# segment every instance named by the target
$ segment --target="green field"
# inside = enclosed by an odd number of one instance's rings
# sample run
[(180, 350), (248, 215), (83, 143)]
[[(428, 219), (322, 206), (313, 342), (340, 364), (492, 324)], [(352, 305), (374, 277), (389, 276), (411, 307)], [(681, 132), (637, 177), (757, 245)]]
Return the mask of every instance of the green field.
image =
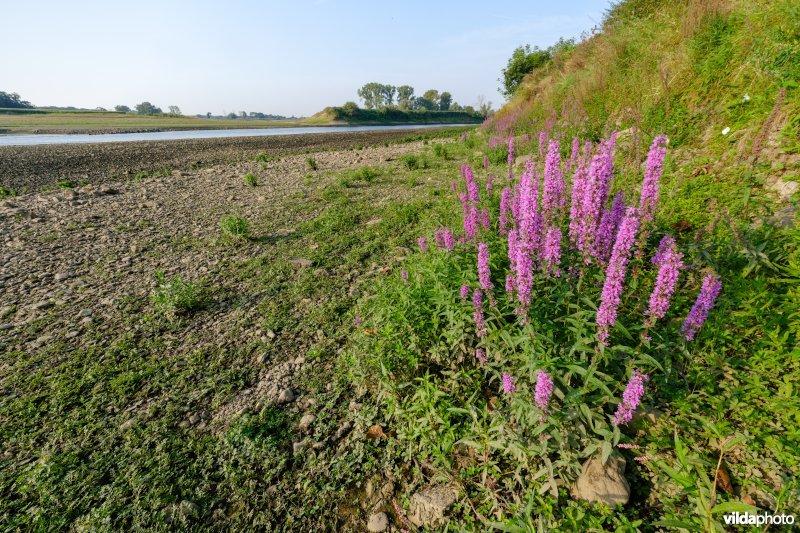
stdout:
[(145, 129), (157, 130), (162, 129), (178, 130), (185, 129), (214, 129), (286, 127), (303, 125), (303, 121), (279, 121), (232, 119), (209, 119), (186, 116), (157, 115), (153, 116), (112, 112), (32, 110), (14, 110), (0, 109), (0, 133), (53, 133), (98, 132), (137, 131)]

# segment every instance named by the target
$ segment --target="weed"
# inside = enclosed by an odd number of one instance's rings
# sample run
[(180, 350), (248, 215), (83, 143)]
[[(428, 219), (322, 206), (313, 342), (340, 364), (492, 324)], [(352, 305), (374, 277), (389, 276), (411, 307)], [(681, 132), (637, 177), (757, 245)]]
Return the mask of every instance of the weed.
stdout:
[(66, 179), (61, 179), (57, 184), (58, 187), (62, 189), (73, 189), (76, 185), (73, 181)]
[(278, 156), (263, 154), (264, 153), (256, 155), (253, 159), (256, 162), (268, 163), (269, 162), (277, 161), (279, 158)]
[(157, 284), (150, 297), (152, 304), (157, 312), (171, 320), (182, 314), (201, 308), (202, 304), (202, 295), (200, 287), (194, 283), (185, 281), (180, 277), (175, 277), (167, 280), (162, 271), (156, 271), (155, 276)]
[(17, 196), (18, 194), (16, 190), (2, 186), (0, 186), (0, 199)]
[(224, 237), (225, 236), (235, 240), (248, 240), (250, 233), (250, 229), (248, 221), (241, 217), (234, 215), (226, 215), (221, 219), (220, 224)]
[(256, 187), (258, 184), (258, 177), (251, 173), (249, 173), (244, 176), (244, 180), (246, 184), (250, 185), (252, 187)]
[(441, 144), (436, 143), (432, 145), (432, 150), (435, 156), (446, 160), (450, 159), (450, 155), (448, 151), (446, 146)]
[(309, 157), (305, 159), (305, 162), (307, 166), (310, 170), (315, 171), (318, 169), (318, 165), (315, 159), (310, 157)]

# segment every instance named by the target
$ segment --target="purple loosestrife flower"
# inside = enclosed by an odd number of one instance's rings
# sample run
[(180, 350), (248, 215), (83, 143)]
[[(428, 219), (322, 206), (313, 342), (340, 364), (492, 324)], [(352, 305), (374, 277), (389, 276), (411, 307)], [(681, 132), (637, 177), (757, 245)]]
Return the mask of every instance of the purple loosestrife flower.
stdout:
[(420, 249), (421, 252), (423, 253), (427, 252), (428, 248), (428, 243), (426, 237), (423, 236), (418, 239), (418, 245)]
[(408, 274), (407, 270), (403, 269), (401, 273), (401, 276), (404, 281), (405, 284), (409, 283), (408, 282)]
[(354, 324), (357, 329), (361, 328), (362, 320), (360, 316), (356, 314), (354, 318)]
[(491, 290), (493, 286), (490, 278), (489, 255), (488, 245), (484, 243), (478, 243), (478, 268), (479, 280), (482, 288), (485, 292)]
[(660, 259), (659, 270), (656, 279), (655, 286), (651, 294), (646, 325), (650, 326), (654, 325), (657, 320), (665, 316), (670, 306), (672, 296), (675, 290), (678, 281), (680, 270), (685, 266), (682, 261), (683, 255), (678, 251), (672, 238), (672, 245), (667, 248)]
[(657, 250), (652, 259), (652, 263), (657, 266), (660, 266), (665, 259), (668, 253), (677, 246), (677, 245), (673, 237), (667, 234), (662, 239)]
[(599, 148), (600, 150), (592, 159), (586, 183), (581, 209), (581, 225), (578, 237), (578, 247), (588, 261), (594, 254), (594, 243), (603, 208), (606, 202), (613, 172), (613, 154), (616, 137), (616, 132), (607, 140), (602, 142)]
[(506, 275), (505, 286), (506, 292), (510, 294), (513, 293), (515, 287), (515, 283), (513, 274), (509, 273), (507, 274)]
[(633, 375), (627, 385), (626, 389), (623, 394), (623, 402), (618, 404), (613, 423), (617, 426), (630, 422), (644, 395), (645, 391), (645, 384), (649, 379), (648, 374), (642, 374), (638, 369), (633, 371)]
[(492, 189), (493, 180), (493, 176), (494, 175), (490, 174), (487, 176), (487, 180), (486, 184), (485, 189), (487, 193), (490, 193)]
[(694, 304), (681, 329), (682, 333), (687, 341), (692, 341), (707, 318), (710, 311), (713, 307), (721, 289), (722, 284), (716, 274), (708, 274), (705, 277), (699, 294)]
[(554, 386), (551, 378), (544, 370), (539, 370), (537, 373), (537, 379), (535, 389), (535, 402), (538, 408), (545, 414), (548, 412), (548, 407), (553, 391)]
[(502, 387), (504, 394), (509, 395), (515, 392), (516, 388), (513, 376), (506, 372), (502, 372)]
[(490, 218), (489, 211), (486, 209), (482, 209), (480, 213), (481, 217), (480, 221), (482, 228), (483, 226), (484, 231), (489, 231), (490, 227)]
[(467, 299), (469, 295), (470, 289), (469, 285), (463, 284), (460, 288), (460, 295), (462, 300), (466, 300)]
[(509, 223), (509, 215), (511, 204), (511, 189), (507, 187), (502, 190), (499, 211), (498, 228), (500, 236), (504, 236), (508, 233)]
[(567, 172), (571, 171), (574, 167), (578, 159), (580, 146), (578, 137), (577, 136), (573, 138), (572, 147), (572, 151), (569, 159), (567, 163)]
[(657, 206), (659, 195), (659, 180), (663, 170), (663, 163), (666, 151), (666, 147), (668, 140), (666, 135), (661, 135), (655, 137), (648, 153), (645, 175), (642, 185), (639, 211), (643, 224), (647, 223), (653, 220)]
[(513, 166), (515, 154), (515, 149), (513, 132), (510, 132), (508, 139), (508, 155), (507, 160), (509, 168), (509, 176), (511, 176), (511, 167)]
[(548, 139), (548, 135), (546, 131), (542, 130), (543, 131), (540, 131), (538, 142), (539, 140), (539, 155), (540, 157), (544, 155), (545, 149)]
[(487, 363), (488, 359), (484, 349), (477, 348), (476, 351), (475, 356), (478, 362), (479, 366), (483, 366)]
[(488, 169), (489, 162), (488, 157), (489, 156), (484, 156), (483, 163), (484, 169)]
[(570, 240), (574, 248), (577, 248), (583, 226), (583, 201), (587, 184), (588, 169), (584, 161), (578, 161), (576, 169), (573, 176), (573, 182), (571, 190), (571, 201), (569, 231)]
[(555, 225), (548, 228), (542, 255), (545, 265), (545, 270), (549, 275), (551, 274), (556, 277), (560, 277), (561, 245), (562, 234), (558, 226)]
[(618, 306), (619, 306), (626, 272), (627, 265), (638, 227), (638, 221), (633, 208), (629, 208), (620, 226), (606, 272), (606, 276), (601, 296), (601, 302), (598, 309), (596, 321), (598, 328), (598, 339), (603, 345), (608, 345), (609, 330), (616, 322)]
[(623, 192), (618, 192), (614, 199), (610, 209), (605, 209), (598, 228), (596, 238), (594, 244), (594, 255), (600, 263), (605, 264), (609, 259), (614, 242), (618, 229), (626, 210), (625, 196)]
[(560, 165), (560, 155), (559, 142), (555, 140), (551, 140), (546, 158), (544, 170), (544, 183), (542, 199), (542, 208), (544, 220), (549, 223), (556, 219), (563, 208), (565, 199), (564, 195), (566, 187)]
[(457, 185), (456, 180), (452, 180), (451, 183), (451, 188), (452, 192), (457, 194)]
[(480, 338), (487, 334), (483, 306), (482, 292), (480, 289), (476, 289), (473, 293), (473, 302), (474, 312), (473, 316), (477, 334)]
[(455, 241), (454, 236), (452, 232), (448, 227), (444, 227), (442, 232), (442, 236), (444, 248), (447, 252), (452, 252), (455, 248)]
[(514, 227), (518, 227), (520, 219), (520, 212), (521, 208), (520, 203), (521, 193), (521, 189), (519, 184), (514, 186), (514, 190), (512, 198), (511, 209), (512, 216), (513, 222)]

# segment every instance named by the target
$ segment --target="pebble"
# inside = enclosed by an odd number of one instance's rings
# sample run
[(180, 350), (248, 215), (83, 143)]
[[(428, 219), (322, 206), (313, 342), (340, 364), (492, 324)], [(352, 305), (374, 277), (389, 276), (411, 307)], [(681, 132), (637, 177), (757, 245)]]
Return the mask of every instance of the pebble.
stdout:
[(66, 280), (74, 276), (71, 273), (67, 272), (61, 272), (55, 274), (54, 279), (57, 281), (61, 281)]
[(299, 423), (298, 427), (302, 432), (306, 432), (314, 422), (316, 418), (314, 414), (306, 413), (301, 419)]
[(371, 532), (376, 533), (385, 531), (388, 527), (389, 523), (387, 514), (383, 512), (379, 512), (371, 515), (368, 520), (367, 527), (368, 531)]
[(285, 388), (280, 394), (278, 398), (278, 403), (289, 403), (295, 400), (295, 396), (293, 392), (290, 388)]

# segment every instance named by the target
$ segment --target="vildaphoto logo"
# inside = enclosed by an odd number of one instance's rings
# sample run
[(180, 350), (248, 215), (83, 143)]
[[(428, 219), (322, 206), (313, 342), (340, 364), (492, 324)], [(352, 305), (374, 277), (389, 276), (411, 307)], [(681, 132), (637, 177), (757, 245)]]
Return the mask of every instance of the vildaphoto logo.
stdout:
[(747, 512), (742, 513), (737, 512), (723, 514), (723, 518), (726, 525), (793, 525), (795, 522), (795, 516), (791, 514), (772, 514), (768, 513), (762, 514), (755, 514)]

